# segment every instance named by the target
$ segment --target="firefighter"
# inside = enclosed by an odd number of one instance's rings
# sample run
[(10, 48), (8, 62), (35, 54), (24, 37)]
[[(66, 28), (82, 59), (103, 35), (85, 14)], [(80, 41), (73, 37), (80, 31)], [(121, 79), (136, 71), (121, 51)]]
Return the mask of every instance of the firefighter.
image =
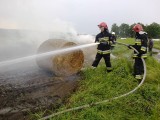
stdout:
[[(148, 40), (147, 33), (143, 31), (143, 27), (139, 24), (136, 24), (133, 28), (134, 33), (135, 31), (135, 44), (131, 46), (133, 46), (139, 53), (137, 54), (134, 50), (134, 53), (133, 58), (135, 59), (134, 68), (134, 74), (135, 78), (141, 80), (143, 78), (144, 70), (143, 63), (141, 58), (147, 58), (147, 53), (146, 55), (147, 51), (147, 44)], [(130, 49), (130, 46), (129, 47)]]
[(112, 39), (111, 46), (111, 50), (113, 50), (115, 46), (116, 41), (116, 37), (115, 32), (112, 32), (111, 41)]
[(110, 55), (111, 49), (110, 51), (111, 46), (110, 44), (111, 40), (111, 36), (112, 36), (108, 31), (108, 27), (106, 23), (104, 22), (103, 22), (98, 25), (98, 26), (101, 32), (97, 35), (96, 36), (95, 42), (99, 42), (100, 43), (97, 47), (97, 53), (94, 61), (92, 65), (93, 68), (96, 68), (98, 65), (102, 57), (104, 58), (107, 70), (107, 72), (113, 71), (112, 70), (110, 59)]
[(154, 44), (152, 39), (150, 37), (149, 39), (148, 48), (150, 55), (151, 56), (152, 56), (152, 52), (153, 44)]

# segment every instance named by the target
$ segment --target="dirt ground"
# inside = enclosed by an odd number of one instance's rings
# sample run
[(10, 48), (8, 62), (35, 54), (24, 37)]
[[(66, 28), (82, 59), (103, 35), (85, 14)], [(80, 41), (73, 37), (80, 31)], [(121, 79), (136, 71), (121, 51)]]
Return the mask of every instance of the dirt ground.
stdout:
[(18, 68), (10, 70), (0, 71), (0, 120), (28, 120), (28, 111), (35, 111), (39, 109), (43, 109), (52, 107), (53, 108), (60, 106), (65, 98), (71, 94), (73, 92), (74, 92), (78, 84), (78, 80), (81, 78), (77, 75), (75, 75), (67, 77), (57, 77), (52, 74), (54, 73), (50, 73), (42, 70), (37, 67), (30, 66), (29, 70), (27, 64), (27, 69), (24, 68), (24, 65), (22, 69)]

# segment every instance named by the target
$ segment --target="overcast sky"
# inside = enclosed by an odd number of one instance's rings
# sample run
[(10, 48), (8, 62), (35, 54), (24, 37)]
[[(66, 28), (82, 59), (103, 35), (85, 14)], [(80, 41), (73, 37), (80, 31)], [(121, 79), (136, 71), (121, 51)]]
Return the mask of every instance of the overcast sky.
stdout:
[(113, 23), (117, 23), (119, 25), (122, 23), (126, 23), (130, 24), (140, 22), (147, 24), (154, 22), (160, 23), (160, 0), (0, 0), (0, 28), (23, 29), (36, 29), (54, 31), (60, 31), (63, 29), (71, 31), (75, 31), (78, 33), (83, 33), (96, 34), (99, 30), (96, 25), (103, 21), (107, 23), (110, 28)]

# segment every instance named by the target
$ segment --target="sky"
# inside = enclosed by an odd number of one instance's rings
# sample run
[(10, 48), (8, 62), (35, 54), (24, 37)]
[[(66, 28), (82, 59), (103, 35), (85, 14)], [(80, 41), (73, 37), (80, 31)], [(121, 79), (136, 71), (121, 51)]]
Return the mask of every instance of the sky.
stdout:
[(106, 22), (110, 29), (113, 23), (117, 23), (118, 26), (122, 23), (132, 24), (135, 23), (140, 22), (144, 24), (151, 24), (152, 22), (156, 22), (160, 24), (160, 0), (0, 0), (0, 28), (15, 29), (27, 29), (62, 32), (65, 31), (75, 32), (79, 34), (95, 34), (99, 32), (97, 25), (101, 22)]

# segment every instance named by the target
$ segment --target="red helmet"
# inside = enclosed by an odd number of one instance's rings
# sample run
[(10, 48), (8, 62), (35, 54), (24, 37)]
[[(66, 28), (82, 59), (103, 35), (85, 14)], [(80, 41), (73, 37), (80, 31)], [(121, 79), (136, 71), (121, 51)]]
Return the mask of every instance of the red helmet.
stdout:
[(108, 27), (106, 23), (105, 22), (101, 22), (98, 26), (100, 27), (104, 27), (104, 28), (108, 29)]
[(135, 32), (139, 32), (143, 30), (143, 29), (142, 25), (138, 24), (136, 24), (133, 28), (133, 29)]

